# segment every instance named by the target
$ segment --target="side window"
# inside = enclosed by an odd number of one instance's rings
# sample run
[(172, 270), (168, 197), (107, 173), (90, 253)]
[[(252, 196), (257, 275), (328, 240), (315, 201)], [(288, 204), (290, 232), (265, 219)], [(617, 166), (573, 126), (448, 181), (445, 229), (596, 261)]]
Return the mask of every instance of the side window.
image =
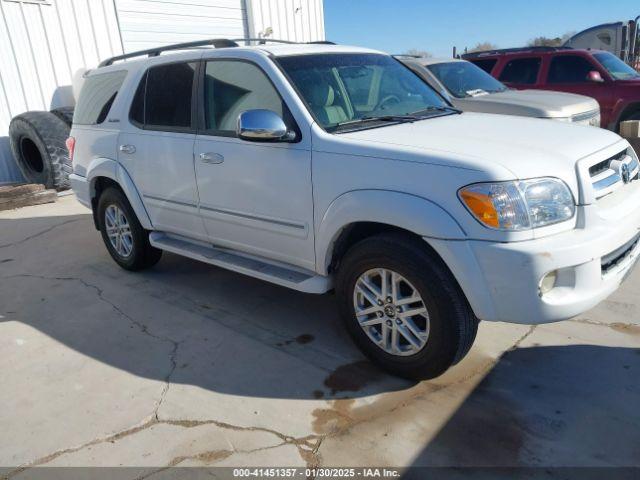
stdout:
[(83, 125), (94, 125), (103, 123), (106, 119), (110, 109), (127, 74), (126, 70), (94, 75), (89, 76), (84, 82), (74, 114), (73, 123)]
[(247, 62), (221, 60), (206, 62), (204, 83), (205, 117), (205, 126), (207, 130), (230, 134), (235, 134), (237, 119), (242, 112), (253, 109), (263, 109), (272, 110), (286, 120), (283, 102), (278, 93), (264, 72), (257, 66)]
[[(153, 129), (186, 130), (191, 129), (191, 109), (193, 85), (197, 63), (174, 63), (150, 68), (146, 75), (144, 105), (144, 125)], [(137, 93), (131, 111), (132, 119), (134, 114), (140, 118), (140, 111), (139, 98)]]
[(497, 59), (481, 59), (479, 60), (473, 60), (472, 62), (477, 66), (486, 72), (490, 74), (493, 68), (497, 62)]
[(548, 78), (548, 83), (578, 83), (587, 81), (587, 77), (589, 72), (596, 69), (588, 60), (582, 57), (573, 55), (567, 55), (563, 56), (556, 56), (552, 58), (549, 71)]
[(500, 81), (520, 84), (535, 84), (537, 79), (541, 63), (541, 58), (537, 58), (521, 58), (512, 60), (507, 63), (501, 73), (499, 79)]

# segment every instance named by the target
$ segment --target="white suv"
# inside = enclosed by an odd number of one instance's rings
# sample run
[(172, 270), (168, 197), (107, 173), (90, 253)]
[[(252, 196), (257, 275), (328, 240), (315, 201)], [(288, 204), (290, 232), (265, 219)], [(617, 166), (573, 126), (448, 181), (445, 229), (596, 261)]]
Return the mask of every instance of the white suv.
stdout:
[(79, 200), (91, 209), (110, 255), (123, 267), (133, 271), (154, 265), (166, 250), (301, 291), (315, 293), (336, 292), (347, 328), (364, 353), (388, 371), (410, 378), (430, 378), (440, 374), (466, 354), (474, 341), (478, 319), (533, 324), (567, 319), (589, 309), (615, 291), (629, 273), (640, 251), (640, 182), (637, 156), (626, 141), (606, 130), (521, 117), (460, 113), (410, 70), (389, 55), (365, 49), (323, 44), (262, 45), (245, 47), (219, 41), (214, 49), (198, 49), (167, 55), (152, 50), (143, 60), (120, 62), (113, 58), (87, 74), (75, 113), (69, 146), (73, 153), (72, 185)]

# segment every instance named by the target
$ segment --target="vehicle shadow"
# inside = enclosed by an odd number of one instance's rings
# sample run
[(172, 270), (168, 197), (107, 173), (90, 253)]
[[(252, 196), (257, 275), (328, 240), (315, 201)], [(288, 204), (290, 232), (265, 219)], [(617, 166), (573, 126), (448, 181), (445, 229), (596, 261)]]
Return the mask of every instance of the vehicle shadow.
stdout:
[(332, 398), (363, 396), (406, 388), (414, 384), (384, 374), (369, 364), (349, 339), (339, 319), (334, 296), (304, 294), (165, 252), (161, 261), (152, 269), (135, 273), (122, 270), (109, 257), (89, 215), (71, 215), (63, 217), (0, 219), (0, 308), (1, 322), (16, 321), (30, 326), (77, 352), (137, 376), (165, 381), (169, 376), (172, 383), (194, 385), (210, 391), (268, 398)]
[[(440, 478), (626, 478), (633, 472), (591, 469), (575, 470), (566, 467), (639, 467), (640, 463), (640, 388), (638, 382), (640, 367), (640, 348), (628, 348), (582, 345), (536, 346), (508, 351), (470, 394), (436, 435), (414, 460), (413, 467), (458, 467), (454, 469), (436, 469)], [(429, 470), (414, 470), (405, 478), (417, 478)], [(540, 469), (519, 470), (523, 465)]]

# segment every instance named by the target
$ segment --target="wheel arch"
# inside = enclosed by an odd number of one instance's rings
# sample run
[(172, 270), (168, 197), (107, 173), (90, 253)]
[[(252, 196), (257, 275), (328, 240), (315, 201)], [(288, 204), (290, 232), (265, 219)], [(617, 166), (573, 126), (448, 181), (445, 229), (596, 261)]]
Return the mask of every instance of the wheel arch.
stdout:
[(615, 131), (618, 132), (620, 128), (620, 123), (625, 120), (630, 116), (636, 113), (640, 112), (640, 102), (632, 102), (626, 105), (621, 108), (620, 112), (617, 117), (614, 125)]
[(118, 188), (122, 191), (131, 205), (140, 223), (145, 229), (149, 230), (153, 229), (151, 221), (139, 193), (127, 171), (115, 160), (104, 158), (97, 158), (92, 161), (87, 170), (87, 179), (89, 183), (89, 191), (94, 218), (94, 223), (98, 229), (98, 224), (96, 216), (97, 207), (97, 203), (100, 193), (110, 186)]
[(369, 236), (388, 231), (400, 231), (418, 237), (430, 237), (450, 239), (460, 239), (467, 238), (464, 230), (448, 212), (437, 204), (425, 198), (400, 192), (381, 190), (359, 190), (345, 193), (332, 202), (322, 217), (316, 236), (316, 262), (318, 273), (326, 275), (337, 268), (341, 258), (352, 245)]

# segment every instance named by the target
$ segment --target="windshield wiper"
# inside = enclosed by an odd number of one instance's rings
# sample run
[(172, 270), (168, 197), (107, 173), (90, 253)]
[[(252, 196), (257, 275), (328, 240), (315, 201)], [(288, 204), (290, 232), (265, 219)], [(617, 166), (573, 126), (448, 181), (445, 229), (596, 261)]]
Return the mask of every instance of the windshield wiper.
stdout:
[(338, 123), (336, 126), (342, 126), (355, 124), (374, 121), (386, 121), (407, 122), (411, 122), (416, 121), (421, 119), (421, 117), (414, 115), (381, 115), (379, 116), (365, 116), (360, 118)]
[(459, 109), (453, 107), (447, 106), (429, 106), (424, 109), (414, 112), (411, 113), (411, 115), (416, 115), (425, 112), (435, 111), (448, 112), (459, 114), (463, 113), (463, 111)]

